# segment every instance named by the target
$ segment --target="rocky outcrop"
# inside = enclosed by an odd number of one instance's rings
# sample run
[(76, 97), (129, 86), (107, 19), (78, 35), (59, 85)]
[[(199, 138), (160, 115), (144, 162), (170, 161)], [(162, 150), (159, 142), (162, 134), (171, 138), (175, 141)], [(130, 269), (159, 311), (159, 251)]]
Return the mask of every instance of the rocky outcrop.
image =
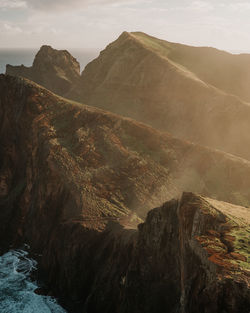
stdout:
[[(201, 308), (210, 295), (217, 304), (203, 312), (232, 312), (239, 305), (243, 313), (247, 304), (247, 280), (245, 271), (246, 243), (244, 234), (237, 243), (231, 239), (235, 231), (240, 237), (245, 227), (245, 209), (190, 194), (184, 195), (181, 201), (172, 201), (150, 212), (144, 224), (140, 224), (150, 209), (180, 194), (183, 189), (202, 193), (208, 196), (239, 204), (250, 205), (250, 163), (237, 157), (185, 142), (137, 122), (91, 107), (68, 101), (22, 78), (0, 75), (0, 248), (2, 252), (11, 245), (18, 246), (24, 242), (30, 244), (32, 252), (41, 254), (40, 270), (52, 292), (79, 305), (80, 311), (95, 312), (162, 312), (162, 308), (174, 312), (198, 312), (195, 307)], [(234, 291), (232, 303), (222, 299), (220, 295)], [(233, 219), (237, 225), (231, 224), (232, 216), (236, 211), (244, 213)], [(218, 243), (213, 251), (211, 240)], [(224, 207), (231, 209), (228, 216)], [(206, 211), (208, 206), (218, 208)], [(216, 294), (211, 292), (216, 284)]]
[(79, 81), (80, 75), (80, 65), (76, 59), (66, 50), (58, 50), (54, 49), (50, 46), (44, 45), (40, 49), (35, 57), (32, 67), (25, 67), (24, 65), (18, 66), (13, 66), (8, 64), (6, 67), (6, 74), (17, 76), (21, 76), (29, 79), (62, 96), (68, 93), (74, 84), (75, 85)]
[[(170, 43), (154, 38), (142, 33), (130, 33), (124, 32), (116, 41), (107, 46), (98, 58), (88, 64), (81, 75), (81, 83), (71, 90), (67, 96), (87, 104), (99, 107), (141, 121), (161, 130), (167, 131), (180, 138), (228, 152), (245, 158), (250, 159), (250, 151), (248, 147), (250, 140), (249, 134), (250, 106), (245, 102), (239, 96), (246, 100), (250, 100), (248, 84), (250, 70), (248, 64), (247, 57), (241, 56), (237, 57), (208, 48), (195, 48)], [(240, 59), (238, 63), (233, 61)]]
[[(79, 301), (78, 308), (87, 312), (135, 312), (148, 313), (152, 312), (207, 313), (212, 312), (247, 313), (250, 305), (249, 238), (249, 208), (237, 207), (230, 204), (216, 201), (185, 192), (180, 200), (173, 200), (156, 209), (149, 212), (145, 223), (139, 225), (138, 230), (124, 229), (118, 224), (108, 225), (103, 233), (95, 233), (88, 231), (79, 225), (63, 225), (43, 258), (42, 265), (52, 289), (56, 284), (58, 293), (66, 296), (73, 293), (75, 301)], [(61, 238), (60, 243), (57, 238)]]

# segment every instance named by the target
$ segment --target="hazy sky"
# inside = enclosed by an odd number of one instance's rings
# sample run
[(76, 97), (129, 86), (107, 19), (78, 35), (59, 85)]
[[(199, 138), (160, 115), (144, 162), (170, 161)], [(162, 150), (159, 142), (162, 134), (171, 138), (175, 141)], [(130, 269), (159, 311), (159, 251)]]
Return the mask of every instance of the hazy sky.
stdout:
[(39, 47), (43, 44), (49, 44), (56, 48), (75, 48), (102, 49), (110, 42), (117, 38), (122, 31), (142, 31), (157, 37), (171, 41), (185, 43), (193, 45), (212, 46), (227, 50), (250, 50), (250, 0), (138, 0), (28, 0), (0, 0), (0, 47)]

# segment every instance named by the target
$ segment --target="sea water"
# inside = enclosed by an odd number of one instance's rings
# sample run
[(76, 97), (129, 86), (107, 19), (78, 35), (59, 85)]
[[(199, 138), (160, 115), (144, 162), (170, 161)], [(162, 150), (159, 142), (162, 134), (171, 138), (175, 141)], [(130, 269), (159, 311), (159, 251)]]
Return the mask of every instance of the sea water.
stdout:
[(65, 313), (66, 311), (58, 304), (54, 298), (48, 296), (38, 295), (34, 292), (38, 286), (36, 282), (31, 280), (30, 275), (36, 268), (37, 262), (28, 256), (28, 252), (23, 250), (11, 250), (0, 257), (0, 312), (3, 313)]
[(6, 69), (6, 64), (16, 65), (20, 65), (22, 64), (26, 66), (31, 66), (36, 52), (34, 49), (9, 49), (1, 48), (0, 51), (0, 73), (5, 73)]

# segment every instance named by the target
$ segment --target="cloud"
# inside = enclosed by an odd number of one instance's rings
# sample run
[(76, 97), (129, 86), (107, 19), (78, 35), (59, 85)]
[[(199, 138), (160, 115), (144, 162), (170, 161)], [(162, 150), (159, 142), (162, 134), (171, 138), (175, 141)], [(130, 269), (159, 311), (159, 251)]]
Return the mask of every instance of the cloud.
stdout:
[(9, 23), (1, 23), (0, 26), (0, 30), (6, 34), (6, 33), (10, 35), (17, 34), (19, 34), (23, 32), (23, 31), (20, 27), (13, 25)]
[(0, 9), (4, 9), (4, 10), (8, 9), (27, 8), (28, 8), (40, 11), (48, 11), (52, 10), (53, 11), (58, 10), (62, 11), (65, 10), (69, 10), (71, 11), (76, 9), (80, 7), (86, 7), (92, 5), (104, 4), (111, 3), (117, 3), (117, 1), (113, 0), (0, 0)]
[(189, 14), (192, 13), (206, 13), (211, 11), (215, 9), (215, 5), (210, 2), (201, 0), (195, 0), (197, 1), (192, 1), (188, 4), (185, 5), (181, 4), (175, 6), (171, 6), (169, 9), (170, 11), (175, 12), (185, 12)]
[(219, 1), (213, 0), (38, 0), (0, 0), (0, 28), (1, 46), (38, 47), (44, 44), (49, 44), (57, 48), (82, 47), (92, 49), (102, 49), (110, 42), (116, 39), (123, 30), (132, 31), (140, 30), (166, 40), (196, 45), (210, 45), (225, 49), (233, 49), (244, 50), (249, 49), (250, 24), (247, 10), (250, 5), (247, 0), (223, 0)]
[(248, 2), (239, 2), (241, 3), (236, 3), (230, 4), (229, 8), (233, 10), (234, 11), (241, 11), (250, 10), (250, 3)]
[(117, 1), (113, 0), (41, 0), (25, 0), (27, 7), (37, 10), (45, 11), (54, 10), (74, 10), (77, 8), (82, 7), (86, 7), (92, 5), (110, 3), (114, 3)]
[(81, 5), (85, 5), (90, 1), (86, 0), (52, 0), (54, 1), (48, 0), (26, 0), (26, 3), (29, 8), (31, 8), (41, 10), (60, 9), (66, 8), (69, 7), (73, 7), (83, 4)]
[(210, 11), (214, 9), (214, 6), (210, 3), (206, 1), (193, 1), (190, 6), (189, 8), (192, 10), (195, 10), (205, 12)]
[(10, 9), (23, 8), (27, 7), (27, 5), (26, 1), (22, 0), (0, 0), (0, 9)]

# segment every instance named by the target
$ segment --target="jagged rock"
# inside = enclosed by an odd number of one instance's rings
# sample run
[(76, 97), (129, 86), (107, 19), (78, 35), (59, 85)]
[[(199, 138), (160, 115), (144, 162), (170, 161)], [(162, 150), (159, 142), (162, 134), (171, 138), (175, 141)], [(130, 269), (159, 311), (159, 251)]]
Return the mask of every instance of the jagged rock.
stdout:
[[(43, 259), (48, 281), (54, 286), (57, 280), (58, 292), (65, 297), (69, 294), (73, 294), (73, 298), (81, 303), (79, 307), (91, 313), (96, 312), (113, 312), (160, 313), (164, 312), (191, 313), (248, 313), (250, 302), (249, 240), (249, 208), (237, 207), (230, 204), (217, 201), (190, 193), (184, 193), (180, 200), (173, 200), (156, 209), (149, 212), (145, 223), (139, 225), (138, 231), (125, 229), (118, 225), (108, 225), (103, 233), (89, 233), (79, 225), (68, 224), (60, 228)], [(234, 240), (232, 246), (226, 245), (225, 236), (232, 236)], [(244, 261), (232, 258), (230, 250), (243, 257)], [(57, 236), (63, 240), (58, 247)], [(67, 289), (63, 288), (67, 281)]]
[[(154, 313), (163, 311), (195, 313), (202, 312), (222, 312), (233, 313), (236, 307), (242, 313), (248, 305), (248, 280), (245, 271), (246, 246), (245, 225), (247, 209), (188, 194), (179, 201), (173, 201), (149, 213), (145, 223), (137, 227), (149, 210), (181, 193), (183, 189), (199, 192), (211, 197), (239, 204), (250, 205), (250, 162), (224, 153), (185, 142), (140, 123), (91, 107), (62, 99), (45, 89), (22, 78), (0, 75), (0, 248), (2, 252), (12, 244), (14, 248), (24, 242), (29, 244), (33, 253), (42, 254), (39, 267), (40, 272), (47, 281), (47, 288), (55, 294), (80, 305), (81, 312), (87, 307), (87, 312), (149, 312)], [(214, 303), (205, 310), (201, 309), (209, 298)], [(233, 223), (228, 220), (237, 213), (243, 211), (233, 219)], [(232, 240), (236, 233), (240, 235), (239, 240)], [(228, 295), (229, 303), (222, 295)]]
[(58, 94), (63, 95), (68, 93), (74, 84), (75, 85), (77, 83), (80, 77), (80, 65), (76, 59), (66, 50), (58, 50), (54, 49), (50, 46), (44, 45), (40, 49), (35, 57), (32, 67), (18, 66), (13, 66), (8, 64), (6, 67), (6, 74), (17, 76), (21, 76), (29, 79), (37, 83)]

